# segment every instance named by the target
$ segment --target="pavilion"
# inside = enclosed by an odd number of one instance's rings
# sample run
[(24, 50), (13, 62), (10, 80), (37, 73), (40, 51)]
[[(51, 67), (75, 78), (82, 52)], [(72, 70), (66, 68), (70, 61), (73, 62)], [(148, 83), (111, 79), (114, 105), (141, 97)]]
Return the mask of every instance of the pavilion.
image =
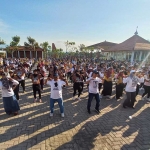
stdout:
[(43, 49), (39, 47), (34, 49), (31, 47), (22, 46), (18, 46), (17, 49), (18, 50), (13, 51), (13, 49), (11, 46), (9, 49), (9, 53), (6, 49), (6, 57), (11, 57), (14, 58), (12, 57), (19, 58), (37, 58), (35, 59), (39, 58), (43, 58), (43, 55), (44, 49)]
[(131, 62), (136, 61), (143, 61), (147, 56), (147, 59), (150, 59), (149, 57), (150, 53), (150, 42), (139, 36), (137, 30), (134, 35), (128, 39), (121, 43), (104, 50), (102, 51), (106, 53), (107, 53), (108, 58), (112, 58), (111, 57), (117, 60), (127, 60)]

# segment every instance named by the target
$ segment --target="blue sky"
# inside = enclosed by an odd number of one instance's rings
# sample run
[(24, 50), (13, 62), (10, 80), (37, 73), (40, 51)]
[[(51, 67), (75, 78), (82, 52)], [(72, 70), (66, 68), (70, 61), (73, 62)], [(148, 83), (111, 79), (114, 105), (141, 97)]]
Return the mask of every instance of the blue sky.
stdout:
[(68, 40), (71, 41), (76, 42), (77, 45), (82, 44), (88, 45), (97, 43), (105, 40), (119, 43), (125, 40), (133, 35), (136, 29), (136, 26), (138, 26), (139, 35), (146, 39), (150, 39), (150, 0), (0, 0), (0, 37), (5, 40), (8, 45), (11, 41), (11, 37), (17, 35), (21, 37), (20, 45), (22, 45), (26, 40), (27, 36), (30, 36), (36, 39), (37, 42), (41, 43), (47, 41), (50, 43), (54, 42), (58, 48), (64, 48), (64, 42)]

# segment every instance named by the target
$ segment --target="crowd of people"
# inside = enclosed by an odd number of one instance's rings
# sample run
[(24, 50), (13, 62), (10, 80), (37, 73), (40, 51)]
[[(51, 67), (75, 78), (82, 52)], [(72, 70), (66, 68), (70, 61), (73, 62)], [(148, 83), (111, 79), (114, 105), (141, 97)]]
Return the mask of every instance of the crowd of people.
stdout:
[[(87, 111), (90, 115), (91, 111), (91, 103), (94, 96), (96, 101), (95, 111), (100, 114), (100, 100), (103, 98), (110, 99), (112, 95), (113, 85), (115, 85), (115, 97), (117, 101), (122, 98), (124, 93), (126, 93), (126, 97), (123, 104), (123, 108), (134, 108), (134, 104), (136, 100), (136, 97), (141, 89), (143, 91), (142, 100), (150, 101), (150, 65), (148, 62), (140, 63), (139, 64), (135, 62), (131, 63), (126, 61), (90, 59), (83, 59), (73, 58), (65, 57), (67, 58), (60, 59), (52, 58), (35, 60), (26, 58), (22, 59), (11, 58), (5, 59), (0, 58), (0, 77), (1, 75), (0, 84), (0, 88), (2, 92), (2, 95), (5, 112), (9, 115), (12, 114), (17, 115), (20, 108), (18, 102), (20, 98), (19, 95), (20, 91), (19, 90), (21, 85), (24, 94), (25, 93), (26, 87), (25, 83), (26, 77), (32, 81), (32, 86), (34, 98), (34, 103), (38, 102), (42, 103), (42, 92), (44, 92), (44, 85), (48, 85), (51, 87), (50, 96), (50, 115), (52, 118), (54, 111), (54, 103), (57, 102), (60, 108), (60, 112), (62, 117), (64, 117), (64, 109), (62, 93), (62, 89), (69, 85), (72, 86), (72, 100), (81, 100), (81, 96), (84, 91), (84, 87), (88, 89), (88, 94)], [(33, 66), (37, 67), (31, 72)], [(38, 99), (36, 95), (38, 91)], [(144, 97), (147, 95), (147, 98)]]

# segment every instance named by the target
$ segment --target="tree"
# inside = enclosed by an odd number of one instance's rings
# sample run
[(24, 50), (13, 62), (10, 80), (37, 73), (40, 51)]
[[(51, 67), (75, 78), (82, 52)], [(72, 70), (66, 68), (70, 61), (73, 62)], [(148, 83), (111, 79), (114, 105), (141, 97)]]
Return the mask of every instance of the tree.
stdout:
[(87, 49), (86, 47), (88, 54), (91, 52), (91, 55), (88, 56), (92, 58), (92, 52), (94, 51), (94, 47), (88, 47)]
[(0, 37), (0, 45), (1, 45), (5, 44), (4, 39), (3, 41)]
[(63, 54), (63, 49), (59, 48), (61, 49), (57, 49), (51, 53), (54, 55), (52, 56), (56, 58), (61, 58), (62, 57), (64, 53)]
[(37, 47), (38, 49), (39, 47), (38, 41), (37, 43), (36, 41), (33, 37), (32, 39), (29, 35), (29, 37), (27, 37), (28, 42), (24, 42), (24, 46), (26, 47), (30, 47), (32, 50), (33, 48), (34, 54), (35, 59), (36, 57), (35, 51)]
[(44, 59), (46, 57), (47, 58), (48, 51), (49, 53), (51, 49), (51, 47), (48, 42), (44, 42), (39, 45), (44, 49)]
[(81, 44), (77, 47), (79, 47), (80, 59), (81, 57), (81, 53), (82, 55), (83, 51), (84, 53), (86, 48), (84, 44)]
[(75, 42), (71, 42), (67, 41), (66, 43), (65, 41), (66, 50), (66, 54), (69, 49), (70, 48), (75, 45)]
[(13, 58), (13, 53), (18, 50), (19, 43), (20, 41), (20, 37), (16, 35), (17, 36), (12, 37), (12, 41), (11, 41), (9, 46), (6, 47), (6, 51), (12, 55)]

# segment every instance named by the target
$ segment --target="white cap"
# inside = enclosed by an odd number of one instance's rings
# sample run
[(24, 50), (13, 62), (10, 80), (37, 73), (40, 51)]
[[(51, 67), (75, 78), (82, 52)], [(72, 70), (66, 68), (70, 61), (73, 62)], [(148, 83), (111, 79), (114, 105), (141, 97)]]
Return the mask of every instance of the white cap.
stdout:
[(135, 73), (136, 71), (135, 70), (131, 70), (130, 73)]

